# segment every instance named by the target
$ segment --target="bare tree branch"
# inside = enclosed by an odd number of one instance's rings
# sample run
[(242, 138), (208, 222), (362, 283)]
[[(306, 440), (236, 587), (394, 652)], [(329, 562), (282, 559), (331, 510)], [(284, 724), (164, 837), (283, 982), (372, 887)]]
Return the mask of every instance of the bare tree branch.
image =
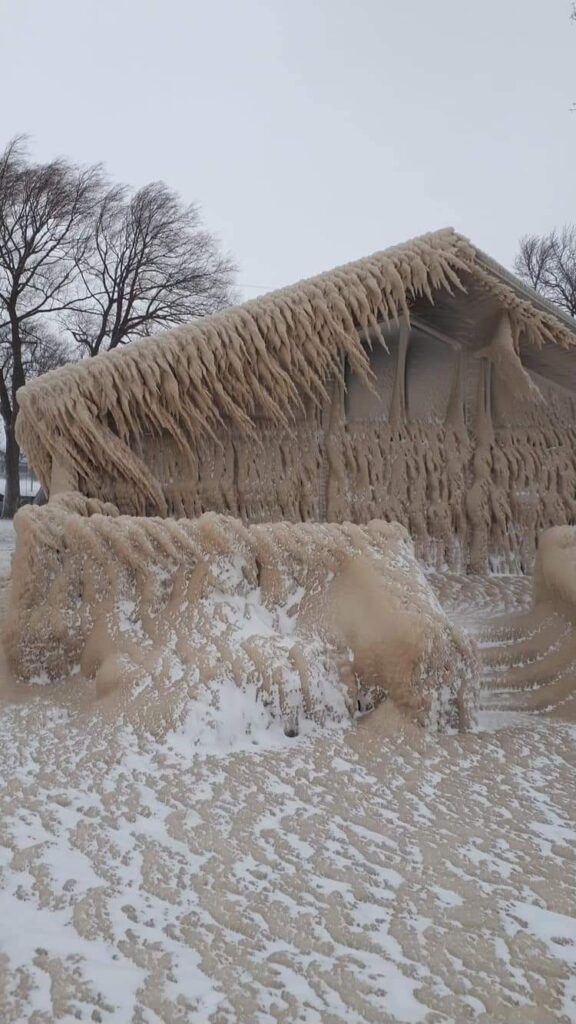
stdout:
[(571, 316), (576, 316), (576, 227), (569, 225), (559, 231), (555, 230), (544, 236), (525, 236), (520, 243), (520, 250), (515, 262), (515, 270), (520, 278), (545, 297), (556, 304)]
[(201, 228), (197, 207), (183, 205), (176, 194), (163, 183), (151, 183), (129, 197), (125, 189), (113, 187), (103, 197), (91, 240), (78, 261), (79, 303), (82, 309), (61, 318), (73, 337), (90, 355), (110, 349), (159, 328), (170, 327), (213, 312), (232, 302), (231, 282), (234, 268), (230, 260), (221, 253), (214, 237)]

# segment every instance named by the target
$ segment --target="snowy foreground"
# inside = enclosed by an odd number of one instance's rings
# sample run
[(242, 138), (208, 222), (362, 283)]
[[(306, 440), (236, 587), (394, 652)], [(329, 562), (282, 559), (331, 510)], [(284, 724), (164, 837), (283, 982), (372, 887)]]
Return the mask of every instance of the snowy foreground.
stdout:
[[(384, 709), (347, 731), (324, 734), (317, 728), (293, 741), (266, 728), (249, 695), (230, 693), (220, 713), (207, 713), (161, 745), (145, 744), (126, 728), (87, 729), (83, 713), (57, 704), (45, 687), (39, 697), (0, 710), (0, 1021), (5, 1024), (87, 1021), (123, 1024), (263, 1024), (273, 1022), (509, 1022), (576, 1021), (576, 833), (573, 809), (576, 727), (536, 715), (485, 715), (483, 733), (437, 738), (414, 728), (391, 728)], [(471, 597), (461, 593), (461, 616), (470, 616), (483, 596), (478, 587)], [(502, 601), (522, 599), (522, 583), (501, 582)], [(5, 525), (0, 535), (0, 558), (8, 558), (12, 538)], [(494, 612), (494, 594), (487, 589), (483, 602)]]

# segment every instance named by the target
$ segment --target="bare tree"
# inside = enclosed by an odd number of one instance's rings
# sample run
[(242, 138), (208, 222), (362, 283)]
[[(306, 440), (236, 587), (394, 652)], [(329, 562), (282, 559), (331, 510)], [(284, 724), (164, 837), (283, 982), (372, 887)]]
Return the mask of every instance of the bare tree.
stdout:
[(570, 225), (559, 231), (553, 231), (544, 236), (528, 235), (521, 240), (519, 253), (515, 261), (515, 270), (520, 278), (545, 297), (556, 304), (571, 316), (576, 316), (576, 227)]
[[(69, 344), (47, 324), (40, 320), (36, 320), (24, 325), (22, 329), (23, 341), (22, 362), (26, 381), (74, 361), (76, 354)], [(0, 366), (5, 376), (9, 379), (12, 372), (13, 354), (10, 329), (5, 326), (0, 331)]]
[(124, 187), (113, 186), (102, 196), (89, 245), (78, 250), (77, 304), (74, 312), (66, 311), (62, 317), (62, 324), (86, 353), (92, 356), (160, 328), (176, 325), (213, 312), (232, 301), (231, 282), (234, 268), (230, 260), (220, 252), (215, 238), (201, 227), (197, 207), (183, 205), (178, 196), (162, 182), (148, 184), (130, 197)]
[(46, 350), (46, 327), (43, 333), (39, 325), (41, 319), (52, 318), (65, 309), (74, 308), (78, 298), (74, 286), (78, 273), (78, 266), (90, 238), (90, 224), (95, 203), (101, 192), (101, 172), (96, 166), (83, 171), (60, 159), (43, 165), (33, 164), (28, 159), (23, 139), (14, 139), (0, 155), (0, 329), (3, 341), (0, 354), (0, 412), (4, 423), (6, 447), (6, 486), (2, 510), (2, 517), (12, 517), (19, 504), (19, 449), (15, 435), (15, 424), (18, 411), (17, 390), (24, 385), (30, 368)]

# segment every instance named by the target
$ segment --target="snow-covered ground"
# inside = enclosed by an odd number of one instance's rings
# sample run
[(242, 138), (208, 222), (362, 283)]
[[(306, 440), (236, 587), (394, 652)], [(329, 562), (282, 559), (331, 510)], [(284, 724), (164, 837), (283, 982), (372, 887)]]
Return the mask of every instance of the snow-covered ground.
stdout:
[[(414, 728), (387, 730), (385, 707), (346, 732), (323, 735), (319, 728), (295, 741), (267, 730), (247, 696), (229, 695), (220, 708), (161, 744), (146, 742), (118, 723), (97, 724), (45, 686), (33, 700), (3, 706), (0, 715), (0, 1018), (3, 1024), (87, 1021), (121, 1024), (313, 1024), (471, 1021), (534, 1024), (576, 1021), (576, 833), (573, 802), (576, 743), (575, 726), (526, 715), (490, 719), (490, 732), (437, 738)], [(461, 592), (463, 614), (470, 615), (479, 595)], [(10, 532), (0, 526), (0, 559), (10, 550)], [(523, 601), (524, 587), (511, 583), (515, 603)], [(233, 734), (242, 734), (241, 749), (230, 749)]]
[(0, 519), (0, 577), (6, 577), (10, 570), (10, 564), (12, 555), (14, 548), (14, 539), (15, 537), (13, 524), (11, 520), (4, 520)]

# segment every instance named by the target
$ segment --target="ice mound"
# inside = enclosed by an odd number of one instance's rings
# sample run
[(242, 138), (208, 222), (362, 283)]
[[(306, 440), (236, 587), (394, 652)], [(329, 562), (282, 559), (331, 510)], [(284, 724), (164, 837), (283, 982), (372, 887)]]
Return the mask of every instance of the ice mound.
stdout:
[(534, 592), (536, 604), (552, 604), (560, 612), (573, 621), (576, 617), (576, 527), (564, 525), (551, 528), (540, 533), (534, 572)]
[(244, 695), (232, 720), (248, 730), (279, 722), (287, 735), (296, 735), (308, 720), (324, 725), (342, 723), (389, 698), (410, 720), (437, 730), (468, 727), (475, 710), (475, 656), (470, 642), (450, 624), (416, 560), (408, 533), (400, 525), (374, 521), (365, 526), (310, 523), (274, 523), (247, 526), (237, 519), (210, 513), (192, 521), (119, 516), (115, 507), (69, 493), (41, 508), (27, 507), (15, 519), (17, 538), (11, 608), (3, 629), (6, 654), (13, 673), (22, 682), (68, 678), (76, 665), (81, 669), (75, 682), (108, 708), (126, 713), (135, 724), (155, 733), (184, 730), (193, 743), (198, 742), (198, 727), (228, 728), (225, 703), (239, 690)]
[(483, 625), (483, 633), (478, 635), (484, 667), (484, 685), (486, 693), (482, 700), (490, 710), (499, 713), (537, 712), (572, 721), (576, 720), (576, 635), (574, 629), (576, 622), (576, 527), (557, 526), (542, 532), (539, 537), (533, 580), (532, 607), (526, 611), (489, 620)]

